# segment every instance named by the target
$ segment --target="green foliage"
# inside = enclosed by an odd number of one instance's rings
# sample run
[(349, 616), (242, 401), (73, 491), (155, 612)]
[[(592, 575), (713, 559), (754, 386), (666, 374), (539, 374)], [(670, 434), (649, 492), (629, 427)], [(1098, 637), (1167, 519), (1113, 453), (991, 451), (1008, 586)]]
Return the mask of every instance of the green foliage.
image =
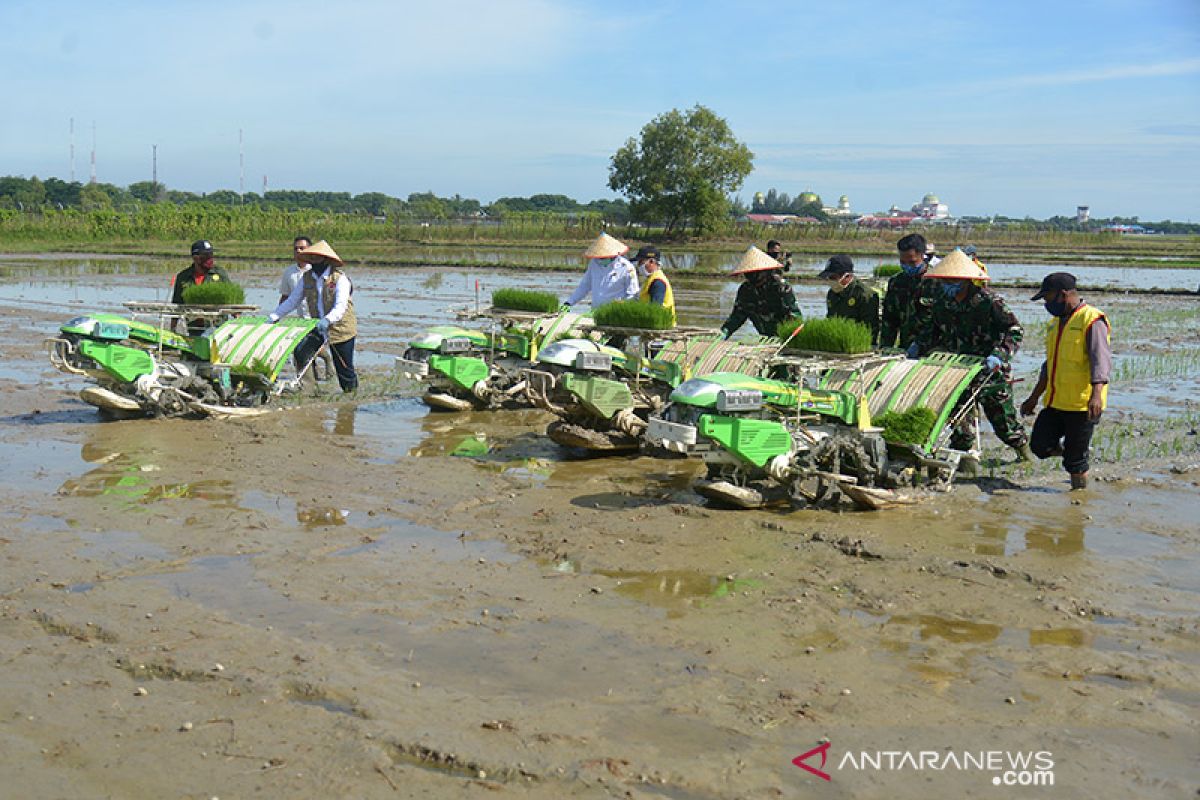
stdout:
[(673, 327), (670, 310), (656, 303), (631, 300), (608, 303), (593, 310), (592, 316), (596, 325), (603, 327), (619, 327), (658, 330), (666, 330)]
[(547, 313), (554, 313), (561, 306), (558, 298), (553, 293), (510, 288), (505, 288), (492, 291), (492, 306), (498, 308)]
[(796, 328), (803, 324), (803, 316), (798, 316), (781, 322), (778, 326), (776, 336), (782, 341), (786, 341)]
[[(804, 324), (803, 329), (786, 345), (792, 349), (834, 353), (855, 354), (869, 352), (872, 348), (870, 328), (860, 322), (838, 317), (811, 320)], [(796, 320), (790, 320), (780, 324), (777, 336), (785, 341), (800, 322)]]
[(746, 145), (736, 140), (726, 121), (704, 106), (698, 105), (684, 113), (676, 109), (658, 116), (643, 128), (638, 139), (630, 138), (611, 159), (609, 187), (630, 198), (632, 216), (637, 219), (665, 223), (668, 234), (690, 224), (697, 234), (711, 233), (725, 221), (729, 206), (727, 194), (737, 191), (752, 168), (753, 154)]
[(873, 424), (883, 428), (883, 436), (886, 441), (895, 443), (916, 445), (923, 447), (928, 440), (937, 418), (933, 411), (925, 407), (915, 407), (903, 412), (887, 412), (872, 420)]
[(874, 268), (873, 273), (875, 277), (888, 278), (900, 273), (902, 270), (901, 266), (897, 264), (880, 264)]
[(243, 287), (236, 283), (229, 281), (217, 281), (209, 280), (199, 284), (185, 287), (182, 294), (184, 305), (212, 305), (223, 306), (245, 304), (245, 293)]

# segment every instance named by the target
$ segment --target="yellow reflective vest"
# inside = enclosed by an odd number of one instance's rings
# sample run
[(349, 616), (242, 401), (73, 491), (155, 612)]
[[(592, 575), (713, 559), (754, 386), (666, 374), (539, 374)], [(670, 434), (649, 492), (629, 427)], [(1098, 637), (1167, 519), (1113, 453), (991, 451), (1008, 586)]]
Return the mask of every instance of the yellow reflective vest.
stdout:
[(671, 312), (671, 323), (673, 327), (676, 323), (675, 307), (672, 288), (669, 281), (660, 269), (652, 272), (642, 285), (639, 299), (644, 302), (650, 302), (650, 289), (652, 284), (656, 281), (660, 281), (664, 284), (665, 292), (662, 305)]
[[(1047, 328), (1046, 351), (1046, 363), (1048, 392), (1045, 402), (1046, 407), (1066, 411), (1086, 411), (1091, 393), (1091, 366), (1087, 348), (1087, 333), (1096, 320), (1103, 319), (1107, 325), (1107, 318), (1101, 311), (1087, 304), (1081, 304), (1064, 323), (1059, 320), (1052, 320)], [(1100, 386), (1102, 408), (1106, 406), (1107, 383)], [(1111, 327), (1106, 333), (1111, 337)]]

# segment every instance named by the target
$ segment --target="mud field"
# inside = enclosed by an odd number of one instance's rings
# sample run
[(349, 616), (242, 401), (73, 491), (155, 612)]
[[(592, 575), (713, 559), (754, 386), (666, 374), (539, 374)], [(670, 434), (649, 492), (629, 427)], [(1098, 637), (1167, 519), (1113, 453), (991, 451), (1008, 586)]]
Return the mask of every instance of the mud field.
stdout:
[[(701, 464), (644, 457), (581, 459), (544, 439), (542, 413), (433, 414), (415, 400), (416, 387), (390, 381), (387, 364), (416, 329), (447, 320), (446, 305), (473, 299), (473, 274), (432, 270), (357, 272), (361, 362), (371, 379), (356, 403), (331, 395), (257, 420), (104, 422), (76, 396), (81, 383), (50, 368), (41, 341), (70, 316), (161, 293), (162, 267), (105, 269), (99, 260), (7, 274), (0, 287), (8, 334), (0, 345), (0, 425), (6, 492), (0, 515), (0, 765), (4, 797), (73, 798), (409, 797), (658, 798), (1195, 797), (1200, 786), (1200, 492), (1200, 379), (1196, 298), (1088, 297), (1112, 316), (1118, 357), (1110, 408), (1094, 442), (1093, 489), (1069, 494), (1058, 462), (1014, 468), (996, 445), (983, 477), (917, 506), (877, 513), (727, 511), (707, 506), (688, 487)], [(1000, 769), (933, 768), (947, 753), (1050, 753), (1053, 786), (999, 787)], [(678, 292), (694, 323), (716, 321), (732, 301), (733, 284), (684, 284)], [(1018, 373), (1030, 377), (1039, 362), (1040, 305), (1009, 297), (1030, 330)], [(572, 287), (573, 276), (486, 275), (487, 285)], [(270, 303), (275, 266), (246, 271), (254, 302)], [(845, 761), (862, 753), (912, 753), (892, 769)], [(826, 741), (829, 749), (803, 762), (831, 775), (828, 782), (791, 762)], [(821, 307), (813, 288), (800, 294), (806, 312)]]

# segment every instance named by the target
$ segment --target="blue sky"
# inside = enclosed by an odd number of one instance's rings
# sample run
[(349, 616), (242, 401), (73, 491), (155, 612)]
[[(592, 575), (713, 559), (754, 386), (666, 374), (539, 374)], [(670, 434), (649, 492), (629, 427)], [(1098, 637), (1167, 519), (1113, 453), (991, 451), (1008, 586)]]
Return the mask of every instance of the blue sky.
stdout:
[(427, 190), (491, 200), (502, 195), (561, 192), (583, 200), (609, 196), (606, 171), (612, 153), (658, 113), (701, 103), (722, 116), (757, 155), (742, 197), (773, 187), (791, 194), (813, 189), (828, 203), (845, 193), (859, 212), (911, 204), (932, 190), (957, 213), (1047, 216), (1090, 204), (1093, 214), (1200, 220), (1200, 2), (1193, 0), (1091, 0), (1084, 2), (801, 3), (503, 0), (424, 3), (308, 0), (223, 2), (4, 2), (0, 4), (0, 50), (6, 54), (5, 115), (0, 124), (0, 174), (69, 177), (69, 118), (75, 119), (76, 177), (87, 180), (92, 121), (96, 126), (98, 179), (123, 185), (150, 178), (152, 144), (158, 144), (159, 179), (173, 188), (201, 191), (239, 187), (238, 129), (244, 130), (246, 190), (305, 188), (398, 195)]

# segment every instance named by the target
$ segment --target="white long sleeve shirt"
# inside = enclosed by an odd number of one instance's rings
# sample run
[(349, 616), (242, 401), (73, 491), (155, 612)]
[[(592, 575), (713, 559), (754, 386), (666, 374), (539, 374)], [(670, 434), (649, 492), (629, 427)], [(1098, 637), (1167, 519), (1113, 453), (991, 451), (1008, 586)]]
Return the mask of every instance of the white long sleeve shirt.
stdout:
[(634, 265), (622, 256), (617, 256), (610, 266), (597, 259), (590, 260), (586, 271), (578, 286), (566, 302), (572, 306), (590, 295), (593, 309), (612, 301), (635, 299), (639, 294), (640, 288)]
[[(298, 285), (302, 285), (304, 274), (311, 268), (306, 264), (291, 264), (285, 270), (281, 278), (279, 290), (281, 298), (288, 298)], [(299, 317), (308, 319), (309, 315), (307, 303), (301, 302), (296, 310)]]
[[(331, 324), (338, 322), (345, 315), (351, 292), (351, 283), (343, 273), (339, 275), (332, 300), (326, 296), (327, 282), (323, 274), (316, 277), (318, 319), (324, 318)], [(302, 279), (289, 295), (268, 318), (274, 322), (291, 312), (304, 302), (304, 283)]]

